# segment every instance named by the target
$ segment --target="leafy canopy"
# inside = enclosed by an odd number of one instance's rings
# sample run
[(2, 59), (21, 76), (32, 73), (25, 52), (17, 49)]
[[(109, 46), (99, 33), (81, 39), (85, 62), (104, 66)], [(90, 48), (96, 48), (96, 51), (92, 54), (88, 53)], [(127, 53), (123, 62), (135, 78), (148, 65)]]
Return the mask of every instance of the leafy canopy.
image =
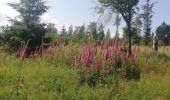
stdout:
[(98, 2), (102, 5), (102, 9), (107, 9), (107, 8), (112, 10), (112, 12), (118, 12), (122, 15), (123, 19), (127, 22), (129, 22), (130, 19), (131, 21), (131, 17), (133, 16), (131, 16), (134, 11), (134, 7), (138, 4), (139, 0), (98, 0)]
[(48, 10), (48, 6), (46, 6), (47, 1), (41, 0), (20, 0), (20, 3), (9, 3), (9, 6), (13, 7), (13, 9), (14, 9), (18, 12), (20, 13), (20, 18), (27, 22), (35, 22), (39, 21), (41, 15), (47, 11)]
[(139, 0), (99, 0), (97, 1), (101, 4), (101, 8), (99, 7), (101, 9), (103, 10), (99, 10), (100, 12), (106, 10), (104, 9), (109, 9), (110, 13), (120, 13), (125, 21), (128, 27), (128, 40), (129, 44), (128, 51), (130, 57), (131, 55), (131, 31), (130, 33), (131, 29), (131, 24), (133, 15), (135, 12), (135, 11), (134, 7), (138, 4)]

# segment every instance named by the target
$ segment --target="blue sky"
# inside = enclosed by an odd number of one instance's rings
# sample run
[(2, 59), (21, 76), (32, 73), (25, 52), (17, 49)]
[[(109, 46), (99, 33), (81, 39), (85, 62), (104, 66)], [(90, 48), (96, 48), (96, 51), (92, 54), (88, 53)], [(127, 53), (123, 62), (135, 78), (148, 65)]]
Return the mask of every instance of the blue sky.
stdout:
[[(48, 4), (50, 7), (49, 11), (41, 17), (44, 22), (52, 22), (58, 25), (57, 26), (57, 27), (61, 27), (62, 25), (66, 25), (67, 27), (71, 24), (75, 25), (81, 25), (85, 23), (86, 25), (90, 22), (95, 21), (97, 21), (98, 17), (98, 16), (95, 12), (94, 8), (96, 4), (95, 1), (96, 0), (49, 0), (48, 3)], [(155, 12), (154, 16), (153, 17), (152, 31), (155, 31), (156, 27), (160, 25), (164, 20), (165, 22), (170, 24), (170, 12), (169, 14), (170, 6), (170, 0), (150, 0), (153, 2), (158, 2), (154, 7), (153, 11)], [(15, 17), (17, 14), (15, 11), (5, 5), (8, 2), (17, 2), (20, 0), (0, 0), (0, 15), (1, 25), (5, 23), (5, 24), (7, 23), (5, 20), (5, 16)], [(110, 28), (110, 29), (113, 33), (115, 28), (113, 25), (107, 25), (105, 28), (105, 29)], [(139, 6), (143, 4), (145, 0), (140, 0)], [(121, 27), (125, 26), (124, 22), (123, 21)], [(121, 31), (121, 28), (120, 29)]]
[(94, 9), (94, 2), (93, 4), (92, 0), (49, 0), (49, 4), (51, 7), (49, 10), (49, 15), (50, 13), (51, 17), (55, 17), (58, 20), (62, 22), (65, 22), (67, 24), (74, 24), (79, 25), (85, 23), (83, 22), (88, 23), (90, 21), (96, 20), (97, 18), (97, 14), (95, 14), (93, 7)]

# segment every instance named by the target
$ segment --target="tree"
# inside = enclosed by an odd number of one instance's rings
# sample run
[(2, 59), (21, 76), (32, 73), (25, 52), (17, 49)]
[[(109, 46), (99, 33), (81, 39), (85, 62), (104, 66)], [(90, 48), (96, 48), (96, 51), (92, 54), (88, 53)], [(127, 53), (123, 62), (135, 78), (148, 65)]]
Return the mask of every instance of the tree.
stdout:
[(71, 35), (73, 34), (73, 25), (70, 25), (68, 30), (68, 34)]
[(119, 27), (121, 22), (121, 18), (119, 13), (117, 13), (116, 16), (115, 20), (114, 25), (116, 25), (116, 36), (115, 34), (116, 38), (119, 38)]
[(56, 24), (50, 23), (48, 23), (46, 27), (46, 32), (45, 37), (51, 37), (51, 41), (56, 41), (56, 36), (58, 35), (58, 31), (55, 25)]
[(20, 0), (20, 2), (18, 3), (9, 3), (9, 7), (10, 6), (16, 10), (18, 13), (19, 11), (19, 15), (17, 18), (13, 19), (10, 18), (11, 26), (10, 26), (4, 31), (5, 33), (5, 42), (9, 44), (9, 50), (16, 51), (17, 51), (21, 44), (22, 43), (20, 42), (25, 43), (29, 40), (29, 42), (27, 50), (28, 54), (29, 54), (37, 48), (39, 48), (40, 45), (42, 41), (42, 38), (47, 44), (50, 40), (51, 41), (49, 37), (45, 37), (46, 30), (45, 28), (46, 24), (40, 24), (40, 16), (48, 10), (48, 6), (46, 6), (46, 1), (42, 0)]
[[(133, 41), (134, 44), (139, 44), (141, 40), (141, 33), (142, 29), (141, 31), (142, 26), (142, 22), (140, 17), (138, 14), (138, 17), (137, 15), (132, 23), (132, 31), (133, 37), (132, 35)], [(133, 33), (136, 32), (135, 34)]]
[(56, 27), (55, 28), (55, 24), (51, 23), (50, 22), (47, 26), (47, 31), (48, 35), (55, 36), (53, 35), (57, 35), (58, 31)]
[(40, 16), (48, 10), (48, 6), (46, 6), (47, 1), (41, 0), (20, 0), (20, 3), (9, 3), (9, 6), (13, 7), (14, 9), (20, 13), (20, 15), (21, 19), (27, 23), (32, 22), (38, 22), (40, 18)]
[(104, 26), (101, 24), (98, 28), (98, 34), (97, 32), (98, 37), (97, 35), (98, 39), (97, 39), (99, 43), (104, 39), (105, 34), (104, 33), (104, 28), (103, 30)]
[(74, 35), (78, 35), (79, 33), (80, 27), (78, 26), (76, 26), (74, 32), (73, 33)]
[(109, 29), (108, 28), (105, 38), (107, 39), (105, 40), (111, 39), (111, 34)]
[(97, 40), (97, 23), (95, 22), (91, 22), (89, 26), (88, 24), (88, 30), (91, 35), (92, 35), (95, 40)]
[(150, 0), (146, 0), (146, 4), (142, 6), (143, 12), (141, 15), (143, 19), (144, 29), (143, 27), (144, 35), (144, 39), (145, 45), (148, 45), (151, 40), (151, 28), (152, 22), (153, 12), (152, 8), (153, 9), (155, 3), (150, 3)]
[(131, 55), (131, 31), (130, 33), (131, 27), (131, 22), (133, 17), (134, 11), (134, 7), (138, 4), (139, 0), (99, 0), (97, 1), (101, 4), (101, 8), (99, 9), (111, 9), (108, 11), (111, 11), (111, 13), (116, 13), (114, 12), (119, 13), (120, 13), (125, 21), (128, 27), (128, 40), (129, 44), (128, 51), (130, 57)]
[(65, 25), (64, 25), (61, 30), (60, 32), (61, 36), (66, 36), (67, 35), (67, 31), (65, 27)]
[(80, 26), (79, 34), (85, 35), (86, 28), (84, 23), (83, 25)]
[(81, 39), (86, 35), (86, 31), (85, 33), (86, 29), (85, 24), (84, 24), (80, 26), (79, 29), (78, 34), (78, 38)]
[(137, 35), (140, 36), (141, 36), (141, 33), (142, 29), (141, 31), (142, 26), (142, 22), (140, 18), (140, 16), (137, 16), (133, 22), (132, 23), (132, 27), (136, 28), (137, 30)]
[[(135, 27), (131, 27), (131, 31), (132, 43), (135, 44), (139, 44), (140, 42), (141, 37), (139, 36), (137, 32), (139, 30)], [(128, 29), (127, 26), (123, 28), (123, 31), (124, 35), (123, 33), (124, 38), (128, 38), (127, 31), (128, 33)]]
[(170, 43), (170, 25), (169, 25), (164, 22), (156, 29), (156, 37), (162, 42), (163, 42), (164, 45), (169, 45)]

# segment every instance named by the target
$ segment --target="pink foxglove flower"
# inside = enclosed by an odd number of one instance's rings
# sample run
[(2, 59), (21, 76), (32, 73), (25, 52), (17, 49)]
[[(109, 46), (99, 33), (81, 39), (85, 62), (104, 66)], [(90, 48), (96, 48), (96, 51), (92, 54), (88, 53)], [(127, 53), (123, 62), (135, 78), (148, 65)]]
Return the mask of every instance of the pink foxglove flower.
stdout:
[(26, 56), (26, 51), (28, 46), (29, 40), (28, 40), (26, 44), (21, 44), (21, 47), (19, 49), (19, 57), (21, 61), (22, 63), (25, 58)]

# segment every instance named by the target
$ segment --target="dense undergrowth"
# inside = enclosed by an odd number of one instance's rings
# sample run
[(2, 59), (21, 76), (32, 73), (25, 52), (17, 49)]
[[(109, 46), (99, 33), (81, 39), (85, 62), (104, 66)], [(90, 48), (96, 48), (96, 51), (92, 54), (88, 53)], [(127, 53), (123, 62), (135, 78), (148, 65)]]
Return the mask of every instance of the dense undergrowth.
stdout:
[(78, 57), (74, 55), (80, 55), (81, 53), (82, 46), (74, 44), (76, 45), (60, 46), (53, 50), (52, 49), (52, 54), (34, 58), (26, 58), (22, 63), (15, 55), (11, 55), (7, 54), (1, 50), (0, 54), (1, 58), (0, 63), (0, 99), (4, 100), (8, 99), (17, 100), (21, 99), (35, 100), (87, 100), (122, 100), (166, 100), (170, 99), (170, 63), (169, 59), (170, 59), (166, 51), (164, 54), (160, 53), (154, 53), (150, 51), (146, 51), (142, 50), (143, 47), (139, 48), (141, 49), (136, 60), (135, 64), (139, 67), (141, 71), (140, 75), (140, 79), (136, 80), (129, 80), (126, 78), (114, 77), (114, 74), (108, 74), (102, 78), (103, 77), (98, 77), (104, 81), (97, 80), (94, 86), (89, 85), (89, 81), (95, 82), (94, 76), (96, 76), (94, 72), (89, 72), (85, 77), (87, 81), (82, 84), (80, 80), (82, 80), (81, 73), (81, 65), (75, 66), (74, 62), (76, 57)]

